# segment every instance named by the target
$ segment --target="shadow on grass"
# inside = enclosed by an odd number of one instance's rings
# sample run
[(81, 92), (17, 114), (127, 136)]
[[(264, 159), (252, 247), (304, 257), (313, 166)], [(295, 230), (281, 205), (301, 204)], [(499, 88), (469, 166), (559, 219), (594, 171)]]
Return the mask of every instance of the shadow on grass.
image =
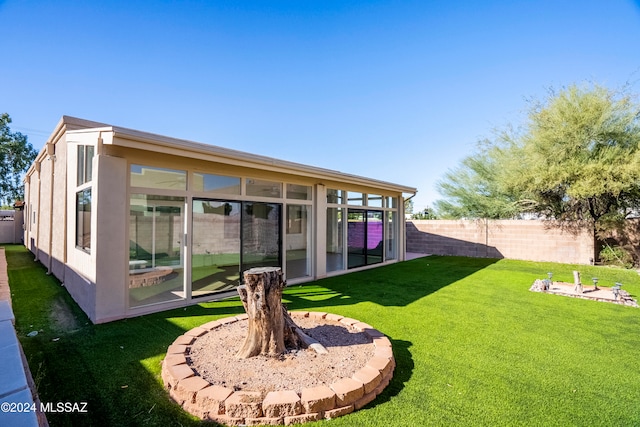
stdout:
[(398, 340), (391, 339), (396, 366), (394, 372), (393, 377), (389, 384), (379, 396), (374, 401), (367, 405), (368, 407), (389, 401), (393, 397), (399, 394), (411, 377), (414, 369), (414, 363), (410, 349), (412, 343), (408, 341)]
[(495, 263), (498, 259), (431, 256), (377, 268), (324, 279), (313, 282), (314, 288), (308, 285), (292, 286), (285, 291), (284, 298), (290, 302), (286, 305), (291, 309), (310, 310), (318, 307), (351, 305), (363, 302), (371, 302), (386, 307), (404, 307), (447, 286)]

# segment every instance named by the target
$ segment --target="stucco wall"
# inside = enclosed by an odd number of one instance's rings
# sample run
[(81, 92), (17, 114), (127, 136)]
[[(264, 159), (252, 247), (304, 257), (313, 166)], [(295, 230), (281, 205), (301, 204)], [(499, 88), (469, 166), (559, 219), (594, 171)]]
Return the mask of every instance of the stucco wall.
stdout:
[(44, 266), (49, 267), (49, 258), (50, 250), (49, 243), (51, 240), (50, 232), (53, 226), (57, 226), (57, 224), (53, 223), (50, 215), (52, 203), (52, 193), (53, 183), (51, 179), (52, 175), (54, 161), (45, 158), (40, 164), (40, 188), (39, 209), (36, 214), (36, 224), (33, 226), (37, 228), (37, 248), (36, 257)]
[(101, 323), (126, 316), (126, 286), (128, 275), (127, 263), (128, 255), (128, 245), (124, 244), (126, 235), (128, 199), (125, 191), (127, 179), (127, 163), (125, 159), (101, 155), (97, 155), (94, 159), (94, 172), (100, 185), (94, 185), (95, 197), (93, 201), (96, 213), (94, 217), (95, 223), (95, 245), (94, 256), (100, 261), (96, 263), (96, 275), (95, 316), (92, 320), (97, 323)]
[(594, 251), (593, 235), (587, 230), (574, 233), (544, 221), (530, 220), (473, 221), (453, 220), (415, 220), (407, 222), (407, 252), (413, 252), (443, 255), (458, 255), (462, 256), (502, 258), (582, 264), (588, 264), (593, 261)]
[(55, 152), (53, 197), (52, 204), (54, 226), (52, 230), (52, 244), (51, 251), (52, 257), (51, 270), (54, 276), (64, 281), (65, 264), (66, 254), (65, 236), (66, 230), (66, 223), (63, 219), (66, 214), (66, 165), (67, 147), (64, 135), (59, 142), (55, 145)]

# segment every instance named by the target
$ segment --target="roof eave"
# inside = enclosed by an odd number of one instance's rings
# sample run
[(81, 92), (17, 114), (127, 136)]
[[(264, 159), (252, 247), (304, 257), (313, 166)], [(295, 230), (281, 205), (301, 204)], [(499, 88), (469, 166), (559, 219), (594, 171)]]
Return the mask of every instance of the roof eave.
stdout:
[[(390, 191), (414, 194), (418, 192), (416, 188), (327, 169), (244, 152), (213, 145), (206, 144), (118, 127), (109, 127), (94, 130), (112, 131), (114, 136), (110, 143), (114, 145), (163, 152), (176, 155), (204, 160), (220, 162), (241, 166), (254, 168), (258, 167), (263, 170), (293, 174), (316, 178), (320, 180), (346, 181), (363, 186), (374, 187)], [(127, 144), (120, 143), (121, 140), (127, 140)], [(130, 144), (135, 141), (141, 144)]]

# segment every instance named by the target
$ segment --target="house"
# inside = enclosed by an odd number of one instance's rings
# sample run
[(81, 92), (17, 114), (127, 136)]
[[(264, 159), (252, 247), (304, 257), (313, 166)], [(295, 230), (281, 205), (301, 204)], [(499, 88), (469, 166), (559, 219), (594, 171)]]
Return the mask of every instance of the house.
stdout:
[(320, 278), (402, 261), (405, 257), (404, 196), (415, 195), (415, 188), (209, 145), (64, 116), (25, 176), (24, 243), (49, 272), (59, 279), (93, 322), (99, 323), (236, 295), (242, 272), (254, 266), (281, 266), (288, 284), (297, 284)]

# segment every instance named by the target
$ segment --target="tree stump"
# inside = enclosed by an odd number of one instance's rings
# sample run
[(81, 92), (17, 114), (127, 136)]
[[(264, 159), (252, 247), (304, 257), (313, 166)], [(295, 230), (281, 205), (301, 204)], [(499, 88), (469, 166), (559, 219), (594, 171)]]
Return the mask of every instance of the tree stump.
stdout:
[(574, 291), (578, 293), (583, 293), (583, 286), (581, 282), (580, 273), (579, 271), (573, 271), (574, 281)]
[(274, 357), (283, 353), (288, 349), (296, 349), (304, 347), (310, 347), (320, 354), (328, 352), (320, 343), (303, 333), (292, 320), (282, 302), (282, 292), (285, 285), (281, 269), (277, 267), (261, 267), (251, 269), (244, 272), (244, 284), (238, 287), (238, 292), (248, 317), (248, 332), (244, 342), (236, 356), (240, 358), (247, 358), (259, 355)]

